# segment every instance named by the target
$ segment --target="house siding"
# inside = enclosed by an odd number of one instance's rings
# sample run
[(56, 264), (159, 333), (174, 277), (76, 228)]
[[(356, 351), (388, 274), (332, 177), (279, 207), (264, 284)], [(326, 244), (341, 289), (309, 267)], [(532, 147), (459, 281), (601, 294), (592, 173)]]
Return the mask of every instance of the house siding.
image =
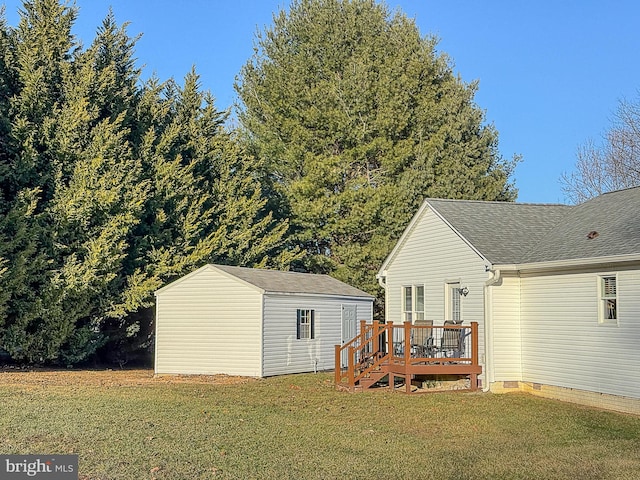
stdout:
[(491, 305), (491, 322), (490, 322), (493, 358), (493, 377), (490, 381), (519, 381), (522, 377), (520, 310), (520, 278), (516, 276), (503, 276), (498, 285), (490, 287)]
[(173, 286), (157, 293), (156, 344), (155, 373), (160, 374), (223, 374), (250, 376), (261, 376), (261, 333), (262, 295), (260, 291), (224, 274), (211, 269), (203, 269), (178, 281)]
[[(373, 300), (303, 295), (265, 294), (264, 299), (263, 354), (264, 376), (276, 375), (333, 369), (335, 365), (335, 345), (341, 343), (342, 304), (356, 305), (356, 319), (370, 322), (372, 318)], [(297, 309), (314, 309), (315, 338), (310, 340), (297, 340), (296, 335), (296, 318)]]
[[(458, 282), (469, 289), (469, 296), (461, 298), (463, 323), (478, 321), (480, 329), (480, 361), (483, 365), (482, 384), (497, 392), (519, 390), (627, 412), (640, 412), (640, 270), (637, 211), (640, 187), (606, 194), (574, 207), (512, 203), (426, 199), (380, 270), (378, 275), (385, 281), (386, 321), (403, 322), (403, 286), (425, 285), (426, 318), (437, 323), (445, 320), (445, 283)], [(601, 277), (614, 274), (617, 279), (617, 321), (601, 322)], [(586, 234), (597, 229), (596, 235)]]
[(461, 298), (461, 317), (465, 326), (474, 321), (479, 323), (480, 359), (484, 356), (484, 284), (489, 277), (484, 260), (439, 217), (427, 208), (415, 224), (413, 229), (406, 237), (404, 242), (386, 268), (385, 306), (386, 312), (386, 322), (402, 323), (402, 285), (425, 285), (425, 315), (428, 320), (433, 320), (435, 325), (441, 325), (445, 319), (445, 283), (458, 281), (469, 290), (468, 296)]
[(618, 271), (618, 304), (619, 325), (603, 325), (598, 323), (598, 273), (612, 273), (611, 269), (600, 272), (572, 272), (533, 276), (522, 275), (521, 288), (522, 381), (629, 397), (640, 398), (640, 357), (637, 353), (637, 346), (640, 335), (640, 298), (637, 294), (640, 289), (640, 272), (633, 270)]

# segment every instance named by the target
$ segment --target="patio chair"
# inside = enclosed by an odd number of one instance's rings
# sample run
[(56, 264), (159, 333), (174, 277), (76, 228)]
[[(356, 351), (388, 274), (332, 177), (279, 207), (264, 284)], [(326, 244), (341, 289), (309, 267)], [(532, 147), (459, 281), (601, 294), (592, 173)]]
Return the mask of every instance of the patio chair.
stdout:
[(461, 325), (462, 321), (453, 321), (449, 320), (444, 322), (444, 327), (441, 339), (440, 350), (445, 357), (459, 358), (464, 356), (465, 352), (465, 339), (471, 333), (469, 329), (459, 328), (448, 328), (446, 326)]
[(427, 328), (433, 325), (433, 320), (417, 320), (413, 322), (415, 327), (423, 327), (421, 328), (415, 328), (412, 337), (412, 348), (413, 356), (421, 358), (435, 356), (436, 351), (432, 328)]

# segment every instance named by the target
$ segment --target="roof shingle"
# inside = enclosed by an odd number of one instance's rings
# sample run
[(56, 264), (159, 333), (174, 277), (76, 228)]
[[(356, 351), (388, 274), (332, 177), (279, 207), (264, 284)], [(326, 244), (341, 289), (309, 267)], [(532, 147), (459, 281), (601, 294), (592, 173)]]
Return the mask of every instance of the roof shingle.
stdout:
[(571, 207), (564, 205), (536, 204), (523, 204), (508, 202), (498, 202), (430, 199), (426, 201), (489, 261), (495, 264), (507, 264), (520, 262), (526, 252), (535, 246), (543, 235), (560, 221)]
[[(529, 263), (634, 254), (640, 254), (640, 187), (607, 193), (576, 206), (549, 204), (522, 204), (518, 203), (431, 199), (425, 201), (493, 264)], [(592, 238), (588, 238), (590, 232), (598, 232)]]
[(374, 296), (327, 275), (260, 269), (221, 265), (211, 265), (214, 267), (255, 286), (269, 293), (319, 294), (369, 298)]

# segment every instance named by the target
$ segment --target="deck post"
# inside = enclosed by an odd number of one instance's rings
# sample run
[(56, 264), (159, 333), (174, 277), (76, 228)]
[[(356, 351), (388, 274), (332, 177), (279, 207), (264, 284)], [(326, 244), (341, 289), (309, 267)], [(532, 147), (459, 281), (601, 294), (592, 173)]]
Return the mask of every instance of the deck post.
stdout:
[(404, 352), (405, 368), (410, 364), (411, 344), (411, 328), (412, 324), (408, 321), (404, 321)]
[(408, 321), (404, 321), (404, 374), (406, 394), (411, 392), (411, 378), (412, 376), (410, 372), (411, 366), (411, 331), (412, 323)]
[(355, 377), (354, 356), (355, 349), (351, 345), (348, 349), (348, 372), (347, 370), (349, 388), (352, 390), (355, 388)]
[(474, 373), (475, 374), (470, 374), (470, 390), (475, 391), (478, 389), (478, 375)]
[(372, 350), (372, 354), (376, 355), (379, 351), (379, 322), (378, 320), (374, 320), (372, 326), (373, 324), (373, 331), (371, 339), (372, 344), (373, 342)]
[[(479, 366), (479, 349), (478, 326), (478, 322), (471, 322), (471, 328), (472, 350), (472, 366)], [(471, 390), (478, 390), (478, 374), (472, 374), (470, 380), (470, 386)]]
[(335, 379), (334, 377), (336, 388), (341, 382), (341, 345), (335, 345)]
[(387, 330), (387, 350), (390, 356), (394, 358), (395, 354), (393, 347), (393, 331), (394, 327), (393, 325), (393, 321), (388, 321), (390, 322), (387, 322), (385, 327)]
[(478, 327), (478, 322), (471, 322), (471, 328), (472, 350), (472, 363), (474, 366), (479, 364), (479, 355), (478, 348), (479, 350)]

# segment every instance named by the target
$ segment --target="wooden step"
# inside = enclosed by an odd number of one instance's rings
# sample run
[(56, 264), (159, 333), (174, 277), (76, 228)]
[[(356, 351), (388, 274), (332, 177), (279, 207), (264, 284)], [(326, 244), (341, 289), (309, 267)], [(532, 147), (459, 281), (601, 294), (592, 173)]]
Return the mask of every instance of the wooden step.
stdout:
[(378, 371), (376, 372), (372, 372), (369, 377), (364, 378), (359, 381), (359, 385), (364, 389), (368, 389), (374, 385), (388, 374), (385, 372)]

